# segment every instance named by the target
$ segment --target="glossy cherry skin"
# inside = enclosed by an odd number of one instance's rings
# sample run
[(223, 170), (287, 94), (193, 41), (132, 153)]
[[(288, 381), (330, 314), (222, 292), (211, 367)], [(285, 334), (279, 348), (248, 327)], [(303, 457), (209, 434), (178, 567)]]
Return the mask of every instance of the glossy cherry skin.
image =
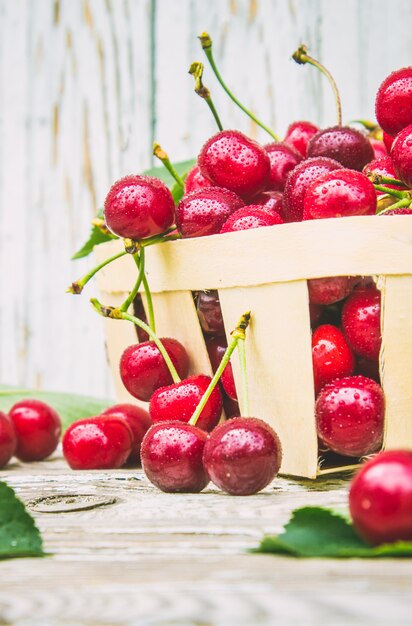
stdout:
[[(392, 146), (391, 154), (395, 171), (398, 179), (402, 180), (408, 188), (412, 188), (412, 124), (402, 130), (396, 137)], [(412, 99), (411, 101), (411, 108), (412, 106)]]
[(392, 209), (380, 214), (380, 215), (384, 216), (399, 215), (412, 215), (412, 208), (404, 207), (402, 208)]
[(340, 301), (347, 297), (352, 291), (355, 284), (358, 279), (354, 277), (340, 276), (338, 277), (328, 277), (316, 279), (310, 279), (307, 281), (309, 294), (310, 303), (317, 305), (329, 305)]
[(0, 411), (0, 469), (7, 465), (7, 464), (14, 454), (17, 446), (17, 439), (13, 423), (7, 415)]
[(381, 344), (381, 331), (380, 324), (381, 302), (381, 295), (379, 290), (374, 285), (363, 289), (362, 288), (354, 290), (345, 303), (342, 310), (342, 329), (352, 350), (358, 355), (367, 359), (374, 360), (378, 360)]
[[(153, 423), (168, 421), (179, 421), (187, 423), (191, 418), (197, 406), (200, 402), (211, 381), (211, 377), (204, 375), (194, 375), (178, 383), (163, 387), (155, 391), (150, 401), (149, 410), (150, 416)], [(196, 425), (200, 429), (210, 432), (218, 424), (222, 411), (222, 398), (219, 387), (215, 387), (204, 408), (201, 413)]]
[(226, 130), (218, 133), (210, 138), (203, 146), (198, 158), (198, 164), (202, 175), (218, 186), (231, 190), (244, 199), (249, 199), (265, 189), (269, 178), (270, 162), (267, 153), (258, 143), (236, 130)]
[(377, 451), (382, 445), (385, 404), (384, 395), (382, 389), (374, 380), (361, 376), (352, 376), (335, 380), (323, 387), (317, 398), (315, 408), (318, 436), (322, 443), (336, 453), (344, 456), (357, 457), (365, 456)]
[[(172, 378), (163, 357), (153, 341), (143, 343), (130, 346), (124, 351), (120, 360), (120, 374), (123, 384), (131, 395), (143, 401), (149, 401), (155, 390), (172, 383)], [(184, 378), (187, 374), (189, 367), (189, 357), (184, 347), (176, 340), (162, 337), (161, 341), (170, 357), (180, 377)]]
[(307, 153), (307, 157), (325, 157), (333, 159), (339, 162), (346, 168), (361, 171), (366, 164), (373, 160), (374, 154), (372, 146), (368, 138), (358, 130), (350, 127), (340, 126), (336, 126), (319, 131), (309, 142)]
[(349, 492), (349, 507), (354, 526), (361, 537), (367, 542), (374, 545), (399, 541), (412, 541), (412, 452), (408, 450), (391, 450), (380, 453), (366, 463), (355, 476), (351, 484)]
[(365, 175), (357, 171), (344, 169), (324, 174), (307, 188), (304, 200), (304, 219), (318, 219), (376, 214), (377, 202), (375, 188)]
[(103, 411), (102, 415), (110, 415), (117, 418), (124, 419), (130, 428), (133, 436), (132, 449), (130, 455), (127, 460), (128, 463), (136, 464), (140, 463), (140, 453), (141, 443), (146, 432), (152, 424), (152, 422), (148, 412), (141, 407), (131, 404), (126, 403), (114, 405)]
[(196, 309), (199, 320), (203, 332), (209, 335), (224, 335), (225, 331), (218, 293), (216, 290), (209, 290), (207, 291), (201, 291), (198, 293)]
[(283, 210), (282, 215), (285, 221), (290, 222), (299, 221), (303, 220), (304, 200), (305, 194), (307, 189), (310, 184), (324, 174), (331, 171), (342, 168), (341, 164), (331, 159), (323, 158), (315, 158), (302, 161), (289, 175), (285, 187), (283, 198)]
[(197, 190), (207, 187), (213, 186), (213, 183), (202, 175), (198, 166), (199, 165), (195, 165), (189, 172), (186, 177), (184, 183), (184, 191), (185, 195)]
[(318, 327), (314, 332), (312, 338), (312, 354), (314, 378), (315, 389), (316, 395), (327, 384), (338, 378), (342, 378), (353, 374), (355, 363), (353, 352), (348, 345), (342, 332), (333, 325), (326, 324)]
[(395, 138), (384, 131), (383, 132), (383, 142), (385, 146), (388, 153), (389, 154), (391, 150), (391, 149), (394, 139)]
[(106, 224), (111, 231), (120, 237), (134, 239), (140, 239), (162, 233), (172, 225), (174, 221), (175, 205), (170, 191), (163, 182), (154, 177), (131, 175), (119, 180), (111, 187), (105, 201), (104, 213)]
[(255, 418), (235, 417), (218, 426), (210, 435), (205, 446), (203, 457), (204, 466), (214, 484), (227, 493), (234, 495), (251, 495), (263, 489), (273, 480), (279, 471), (282, 455), (280, 442), (278, 436), (269, 425), (262, 420)]
[(183, 197), (176, 210), (176, 222), (178, 230), (184, 238), (198, 237), (211, 235), (219, 233), (222, 226), (229, 216), (235, 211), (245, 205), (244, 202), (234, 193), (226, 189), (215, 187), (207, 187), (193, 192)]
[(234, 212), (226, 221), (223, 225), (220, 232), (224, 233), (270, 226), (283, 223), (283, 221), (279, 214), (272, 210), (258, 205), (248, 205)]
[(208, 436), (206, 432), (201, 429), (179, 421), (155, 423), (146, 434), (142, 444), (141, 453), (143, 468), (148, 479), (157, 487), (165, 492), (199, 493), (209, 482), (209, 477), (203, 465), (202, 457), (205, 444)]
[(390, 135), (395, 135), (404, 128), (412, 123), (412, 67), (405, 67), (391, 73), (381, 84), (376, 95), (375, 108), (376, 119), (383, 130)]
[(279, 214), (282, 218), (283, 200), (283, 193), (276, 191), (266, 191), (259, 194), (253, 198), (253, 205), (259, 205), (267, 209), (272, 210)]
[(272, 143), (265, 146), (264, 147), (270, 159), (270, 167), (269, 176), (267, 184), (267, 189), (277, 191), (283, 191), (285, 186), (287, 177), (290, 171), (294, 169), (298, 163), (302, 160), (302, 155), (293, 148), (283, 143)]
[(133, 433), (124, 419), (110, 415), (104, 415), (87, 418), (74, 422), (66, 431), (63, 437), (63, 454), (70, 467), (75, 470), (117, 469), (123, 466), (130, 456), (133, 445)]
[[(227, 344), (225, 336), (217, 336), (213, 337), (206, 337), (206, 345), (213, 372), (216, 372), (227, 348)], [(220, 382), (225, 393), (231, 400), (236, 401), (237, 399), (237, 394), (233, 374), (232, 366), (230, 360), (223, 371)]]
[[(372, 173), (378, 174), (390, 178), (397, 178), (397, 176), (391, 156), (387, 155), (387, 156), (377, 159), (375, 159), (365, 166), (363, 173), (366, 175)], [(385, 187), (400, 190), (405, 189), (405, 187), (383, 183)], [(384, 195), (382, 191), (376, 190), (377, 196)]]
[(374, 154), (374, 159), (378, 159), (383, 158), (388, 155), (388, 152), (385, 145), (383, 141), (373, 138), (369, 138), (369, 140), (372, 146)]
[(308, 144), (311, 138), (319, 131), (318, 127), (311, 123), (306, 121), (298, 121), (289, 125), (284, 139), (284, 143), (292, 147), (300, 153), (302, 157), (306, 157)]
[(34, 399), (27, 399), (17, 403), (12, 407), (9, 413), (9, 417), (13, 423), (17, 439), (17, 447), (14, 455), (23, 462), (41, 461), (51, 455), (56, 449), (60, 439), (61, 431), (61, 421), (59, 415), (52, 407), (41, 401)]

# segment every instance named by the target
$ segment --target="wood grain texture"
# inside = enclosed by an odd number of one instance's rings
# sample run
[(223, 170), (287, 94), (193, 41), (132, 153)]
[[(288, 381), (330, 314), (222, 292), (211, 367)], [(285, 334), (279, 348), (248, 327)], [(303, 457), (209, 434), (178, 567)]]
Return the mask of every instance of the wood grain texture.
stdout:
[(300, 559), (248, 554), (247, 550), (255, 546), (264, 532), (278, 533), (295, 507), (307, 505), (345, 506), (348, 481), (335, 478), (315, 482), (277, 479), (260, 495), (237, 498), (225, 495), (210, 486), (200, 495), (163, 494), (151, 487), (139, 470), (72, 472), (59, 458), (51, 461), (23, 466), (16, 463), (0, 473), (25, 502), (53, 495), (75, 494), (116, 500), (115, 504), (78, 512), (41, 513), (31, 508), (45, 541), (45, 548), (53, 555), (45, 559), (19, 559), (1, 562), (2, 582), (0, 589), (0, 623), (36, 626), (207, 626), (272, 626), (275, 622), (287, 626), (353, 626), (396, 624), (402, 626), (410, 624), (410, 583), (412, 564), (410, 560), (337, 560)]

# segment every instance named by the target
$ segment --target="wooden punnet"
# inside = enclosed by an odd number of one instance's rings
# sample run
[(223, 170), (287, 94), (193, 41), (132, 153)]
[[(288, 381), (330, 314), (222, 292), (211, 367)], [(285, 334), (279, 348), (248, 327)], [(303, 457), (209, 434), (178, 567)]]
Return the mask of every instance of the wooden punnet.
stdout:
[[(282, 473), (311, 478), (337, 469), (320, 466), (314, 414), (314, 395), (307, 279), (331, 276), (374, 276), (382, 293), (382, 347), (380, 357), (381, 378), (386, 400), (384, 448), (412, 447), (412, 218), (403, 215), (383, 217), (372, 216), (308, 221), (208, 237), (174, 241), (146, 249), (146, 270), (153, 297), (158, 335), (175, 337), (185, 345), (191, 357), (191, 372), (212, 373), (191, 291), (218, 288), (226, 330), (231, 332), (243, 311), (251, 309), (252, 319), (246, 342), (251, 415), (266, 420), (277, 431), (283, 446)], [(123, 257), (100, 272), (99, 279), (102, 303), (118, 307), (136, 280), (136, 266), (129, 257)], [(118, 371), (119, 359), (124, 349), (137, 341), (134, 325), (128, 322), (107, 319), (107, 347), (119, 400), (131, 399), (121, 383)], [(122, 245), (115, 241), (95, 248), (99, 261), (115, 253)], [(232, 359), (235, 379), (240, 390), (240, 372), (236, 353)]]

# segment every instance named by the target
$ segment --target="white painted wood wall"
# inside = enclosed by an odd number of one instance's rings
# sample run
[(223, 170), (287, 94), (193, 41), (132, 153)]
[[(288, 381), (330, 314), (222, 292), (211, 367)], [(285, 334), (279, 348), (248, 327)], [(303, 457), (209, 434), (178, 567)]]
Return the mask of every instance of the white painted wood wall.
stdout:
[[(412, 4), (411, 0), (181, 0), (0, 0), (0, 382), (105, 396), (113, 392), (105, 357), (103, 323), (87, 304), (93, 287), (77, 298), (65, 294), (66, 285), (86, 271), (91, 261), (71, 262), (70, 257), (88, 235), (90, 217), (101, 204), (110, 185), (120, 175), (140, 171), (151, 164), (151, 144), (155, 137), (176, 160), (192, 157), (215, 127), (204, 103), (193, 94), (192, 78), (186, 72), (192, 60), (204, 60), (196, 36), (203, 30), (209, 31), (215, 41), (215, 53), (224, 77), (241, 99), (282, 134), (291, 120), (304, 118), (325, 125), (334, 123), (334, 109), (329, 87), (313, 68), (294, 65), (289, 56), (302, 41), (332, 70), (342, 91), (344, 120), (373, 116), (374, 96), (379, 83), (391, 70), (412, 63), (412, 41), (410, 35)], [(224, 125), (239, 128), (267, 141), (225, 97), (207, 70), (204, 82), (211, 87)]]

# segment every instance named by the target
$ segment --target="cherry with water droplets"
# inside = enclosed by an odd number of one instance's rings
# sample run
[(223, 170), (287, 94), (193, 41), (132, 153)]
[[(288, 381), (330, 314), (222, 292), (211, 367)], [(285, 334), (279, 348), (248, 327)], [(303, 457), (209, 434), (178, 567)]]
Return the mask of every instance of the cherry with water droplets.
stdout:
[(155, 423), (147, 432), (142, 443), (141, 454), (143, 468), (147, 477), (156, 487), (165, 492), (197, 493), (203, 490), (209, 482), (209, 477), (204, 467), (202, 458), (205, 444), (208, 436), (204, 430), (180, 421)]
[(315, 279), (311, 279), (307, 280), (310, 303), (314, 305), (330, 305), (340, 301), (347, 297), (352, 291), (358, 279), (355, 277), (339, 276), (337, 277), (327, 277)]
[(154, 177), (131, 175), (116, 181), (109, 191), (105, 201), (104, 214), (107, 227), (116, 235), (123, 238), (140, 239), (159, 234), (168, 229), (174, 223), (175, 209), (173, 198), (170, 191), (162, 181)]
[(405, 67), (391, 73), (381, 84), (377, 92), (375, 104), (375, 112), (377, 121), (385, 133), (394, 136), (404, 128), (412, 123), (412, 67)]
[(328, 383), (338, 378), (352, 375), (354, 370), (355, 360), (352, 351), (348, 345), (342, 332), (334, 326), (329, 324), (325, 324), (318, 327), (314, 332), (312, 338), (312, 354), (314, 378), (315, 389), (316, 395)]
[[(217, 370), (226, 350), (227, 346), (226, 338), (223, 336), (217, 336), (215, 337), (206, 337), (206, 345), (213, 372)], [(231, 362), (229, 361), (224, 369), (220, 380), (223, 390), (230, 400), (237, 401), (237, 395)]]
[(261, 206), (265, 208), (277, 212), (282, 218), (283, 202), (283, 194), (278, 191), (264, 191), (253, 198), (252, 204)]
[[(365, 166), (363, 172), (365, 175), (372, 174), (377, 174), (385, 177), (390, 178), (396, 179), (397, 177), (392, 159), (392, 157), (388, 155), (378, 159), (375, 159)], [(392, 189), (401, 190), (406, 188), (404, 187), (385, 183), (384, 186)], [(385, 194), (381, 191), (376, 189), (376, 193), (378, 197)]]
[(178, 230), (183, 238), (188, 238), (212, 235), (219, 233), (222, 226), (229, 216), (235, 211), (245, 205), (242, 199), (234, 193), (226, 189), (215, 187), (208, 187), (193, 192), (183, 197), (176, 210), (176, 222)]
[(304, 201), (305, 194), (307, 189), (310, 184), (324, 174), (328, 172), (342, 168), (341, 164), (331, 159), (323, 158), (313, 158), (302, 161), (289, 175), (285, 187), (283, 198), (283, 209), (282, 216), (286, 222), (300, 221), (303, 219)]
[[(163, 387), (155, 391), (151, 398), (149, 408), (150, 417), (153, 423), (165, 421), (179, 421), (187, 423), (191, 418), (196, 408), (207, 389), (211, 381), (211, 377), (204, 375), (194, 375), (178, 383)], [(222, 398), (218, 387), (215, 387), (212, 392), (196, 423), (197, 428), (210, 432), (218, 424), (222, 410)]]
[(373, 160), (374, 154), (372, 146), (368, 138), (362, 133), (354, 128), (342, 126), (336, 126), (327, 129), (323, 129), (313, 136), (309, 143), (307, 153), (307, 157), (325, 157), (333, 159), (337, 161), (346, 168), (361, 171), (366, 164)]
[(284, 143), (292, 147), (302, 155), (302, 157), (306, 157), (308, 144), (311, 138), (319, 131), (318, 127), (310, 122), (304, 121), (298, 121), (289, 125), (284, 139)]
[(208, 335), (224, 335), (225, 331), (222, 313), (218, 293), (216, 290), (198, 291), (197, 301), (196, 305), (198, 318), (203, 332)]
[(310, 184), (306, 191), (304, 201), (304, 219), (317, 219), (343, 217), (376, 214), (376, 194), (374, 186), (364, 174), (353, 170), (343, 169), (326, 173)]
[(278, 436), (270, 426), (262, 420), (255, 418), (235, 417), (217, 427), (210, 435), (206, 443), (203, 456), (204, 466), (214, 484), (228, 493), (234, 495), (251, 495), (263, 489), (273, 480), (279, 471), (282, 455), (280, 442)]
[(380, 159), (385, 157), (388, 155), (388, 151), (383, 141), (369, 136), (369, 140), (372, 146), (374, 154), (374, 159)]
[(244, 199), (249, 199), (266, 188), (270, 169), (270, 162), (266, 151), (260, 145), (237, 130), (226, 130), (218, 133), (207, 140), (198, 157), (198, 164), (202, 175), (216, 185), (231, 190)]
[(322, 443), (338, 454), (351, 457), (358, 457), (365, 456), (377, 451), (382, 445), (385, 402), (382, 389), (374, 380), (361, 376), (351, 376), (336, 380), (323, 387), (317, 398), (315, 407), (318, 436)]
[[(411, 124), (399, 132), (394, 141), (391, 152), (392, 159), (395, 171), (398, 178), (407, 185), (407, 187), (412, 188), (412, 124)], [(412, 100), (411, 102), (411, 108), (412, 106)]]
[(223, 225), (220, 232), (224, 233), (252, 229), (284, 223), (279, 214), (272, 210), (258, 205), (248, 205), (237, 210), (229, 217)]
[(40, 461), (51, 455), (56, 449), (60, 439), (61, 431), (61, 419), (57, 412), (47, 404), (39, 400), (33, 399), (25, 399), (15, 404), (9, 412), (9, 416), (14, 426), (17, 440), (17, 447), (14, 455), (20, 460), (26, 462)]
[(383, 137), (383, 142), (386, 148), (388, 155), (391, 151), (392, 146), (394, 139), (395, 138), (384, 131), (383, 131), (382, 135)]
[(184, 183), (184, 191), (185, 195), (197, 190), (202, 189), (206, 187), (214, 186), (212, 182), (208, 179), (203, 176), (199, 168), (196, 164), (189, 172), (186, 177)]
[(270, 161), (270, 167), (269, 176), (267, 184), (267, 190), (283, 191), (285, 186), (287, 177), (290, 171), (294, 169), (299, 162), (302, 161), (302, 155), (293, 148), (283, 143), (271, 143), (264, 146)]
[[(153, 341), (149, 341), (129, 346), (123, 353), (120, 360), (120, 375), (123, 383), (129, 393), (136, 398), (143, 401), (149, 401), (155, 390), (173, 382), (171, 375), (161, 353)], [(181, 379), (187, 375), (189, 367), (189, 357), (183, 345), (174, 339), (164, 337), (161, 341)]]
[(133, 436), (132, 449), (130, 455), (127, 460), (128, 463), (136, 464), (140, 463), (140, 453), (141, 443), (146, 432), (152, 424), (152, 422), (148, 412), (141, 407), (128, 403), (113, 405), (101, 413), (104, 415), (109, 415), (118, 418), (123, 419), (129, 426)]
[(349, 507), (354, 526), (361, 537), (367, 542), (373, 545), (403, 541), (412, 541), (412, 452), (408, 450), (392, 450), (381, 452), (366, 463), (355, 476), (351, 484), (349, 492)]
[(0, 411), (0, 469), (6, 466), (15, 453), (17, 445), (17, 439), (13, 423), (7, 415)]
[(383, 212), (379, 214), (383, 216), (400, 215), (412, 215), (412, 208), (404, 207), (403, 208), (399, 207), (400, 208), (387, 210)]
[(368, 287), (356, 289), (348, 298), (344, 304), (342, 311), (342, 329), (351, 348), (358, 355), (367, 359), (374, 360), (378, 360), (381, 344), (381, 330), (380, 325), (381, 303), (381, 296), (380, 292), (374, 284)]

